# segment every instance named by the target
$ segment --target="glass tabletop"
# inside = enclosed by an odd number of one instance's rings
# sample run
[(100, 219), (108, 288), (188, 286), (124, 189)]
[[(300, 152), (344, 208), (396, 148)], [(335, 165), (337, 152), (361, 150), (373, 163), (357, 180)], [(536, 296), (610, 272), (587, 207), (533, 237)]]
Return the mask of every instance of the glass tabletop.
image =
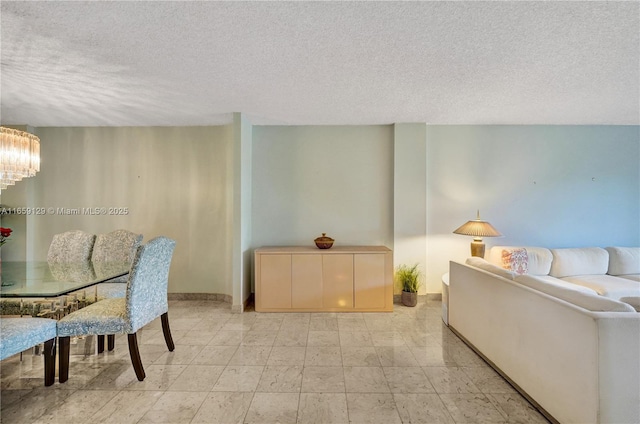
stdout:
[(74, 291), (82, 289), (113, 278), (128, 274), (130, 267), (130, 263), (108, 262), (93, 264), (91, 262), (50, 264), (45, 261), (37, 262), (10, 262), (2, 261), (0, 265), (0, 297), (6, 298), (49, 297), (54, 297), (64, 295)]

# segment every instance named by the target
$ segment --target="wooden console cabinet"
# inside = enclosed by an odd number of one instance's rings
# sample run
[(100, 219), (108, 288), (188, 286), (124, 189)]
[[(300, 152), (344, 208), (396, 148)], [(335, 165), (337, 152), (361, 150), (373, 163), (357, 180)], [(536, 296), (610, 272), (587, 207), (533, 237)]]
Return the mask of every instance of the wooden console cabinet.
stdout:
[(345, 247), (340, 246), (329, 249), (320, 249), (313, 247), (263, 247), (255, 250), (255, 288), (256, 312), (284, 312), (288, 311), (303, 312), (393, 311), (393, 266), (392, 251), (384, 246), (365, 246)]

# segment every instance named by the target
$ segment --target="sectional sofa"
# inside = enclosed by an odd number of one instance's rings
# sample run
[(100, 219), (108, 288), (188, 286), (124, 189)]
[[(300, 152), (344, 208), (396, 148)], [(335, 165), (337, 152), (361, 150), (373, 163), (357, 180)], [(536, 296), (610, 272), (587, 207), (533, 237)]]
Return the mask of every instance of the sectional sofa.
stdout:
[(507, 379), (552, 421), (563, 423), (640, 423), (640, 293), (640, 248), (629, 247), (552, 249), (533, 247), (496, 246), (491, 249), (487, 258), (470, 258), (464, 263), (450, 262), (449, 313), (449, 326)]

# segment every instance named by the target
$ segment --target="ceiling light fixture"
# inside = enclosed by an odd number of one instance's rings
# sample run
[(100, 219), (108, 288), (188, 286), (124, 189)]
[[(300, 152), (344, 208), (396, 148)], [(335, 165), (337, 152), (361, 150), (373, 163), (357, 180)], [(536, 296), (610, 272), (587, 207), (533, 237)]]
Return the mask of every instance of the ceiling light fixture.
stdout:
[(34, 135), (26, 132), (4, 127), (0, 127), (0, 191), (17, 182), (24, 178), (34, 176), (40, 169), (40, 139)]

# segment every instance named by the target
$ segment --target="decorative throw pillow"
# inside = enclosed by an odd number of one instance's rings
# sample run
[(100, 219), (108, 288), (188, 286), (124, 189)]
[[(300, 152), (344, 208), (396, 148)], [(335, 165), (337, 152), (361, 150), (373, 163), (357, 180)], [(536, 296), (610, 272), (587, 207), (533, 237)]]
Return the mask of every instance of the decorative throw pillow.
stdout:
[(515, 273), (521, 275), (528, 273), (528, 256), (527, 252), (525, 248), (520, 249), (504, 250), (502, 252), (502, 264), (504, 269), (510, 270)]

